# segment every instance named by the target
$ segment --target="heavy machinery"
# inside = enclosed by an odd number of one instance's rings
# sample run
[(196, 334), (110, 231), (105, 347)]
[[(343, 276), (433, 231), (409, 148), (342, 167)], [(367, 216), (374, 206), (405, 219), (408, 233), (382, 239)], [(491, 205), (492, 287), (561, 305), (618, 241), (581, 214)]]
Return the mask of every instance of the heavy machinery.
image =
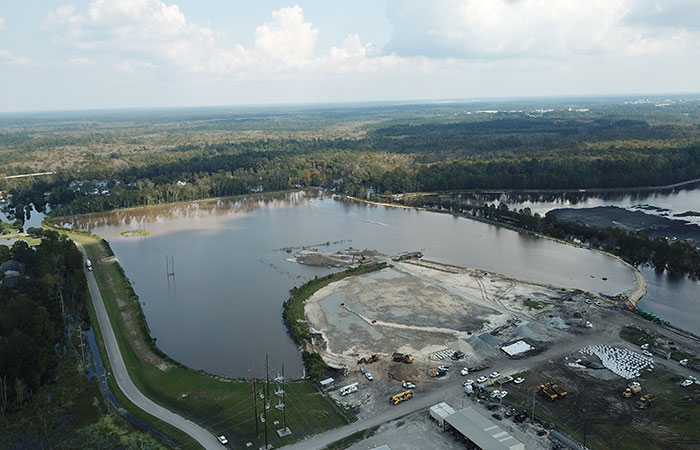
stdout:
[(431, 377), (442, 377), (446, 375), (447, 373), (447, 371), (441, 370), (437, 368), (433, 368), (429, 370), (428, 373)]
[(361, 357), (357, 362), (357, 364), (361, 364), (365, 363), (370, 364), (375, 362), (379, 359), (377, 354), (373, 354), (369, 357), (365, 358), (366, 357)]
[(632, 385), (628, 387), (623, 391), (622, 396), (625, 398), (629, 398), (633, 395), (639, 393), (642, 389), (641, 385), (637, 384), (638, 385)]
[(547, 384), (540, 385), (536, 390), (541, 393), (547, 397), (552, 401), (556, 399), (559, 395), (556, 391), (552, 389), (552, 387), (551, 383), (545, 383)]
[(392, 360), (396, 362), (402, 362), (408, 364), (413, 363), (413, 359), (411, 355), (410, 354), (406, 354), (395, 352), (392, 355)]
[(413, 390), (410, 389), (395, 395), (391, 397), (391, 402), (395, 405), (397, 405), (402, 402), (410, 399), (414, 396)]
[(478, 365), (480, 366), (476, 366), (468, 368), (468, 372), (471, 373), (477, 372), (483, 370), (487, 369), (490, 367), (487, 365)]
[(640, 398), (636, 405), (638, 409), (645, 409), (648, 407), (652, 406), (655, 402), (655, 398), (654, 396), (649, 394), (645, 394), (644, 396), (640, 397)]
[(551, 387), (553, 391), (557, 393), (559, 398), (562, 398), (569, 394), (569, 393), (558, 385), (557, 384), (553, 384)]

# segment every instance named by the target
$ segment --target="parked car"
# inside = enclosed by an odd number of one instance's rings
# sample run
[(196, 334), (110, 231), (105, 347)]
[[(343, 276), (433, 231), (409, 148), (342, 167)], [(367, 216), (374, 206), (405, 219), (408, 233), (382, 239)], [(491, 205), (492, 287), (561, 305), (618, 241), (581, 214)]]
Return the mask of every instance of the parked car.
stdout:
[(481, 383), (480, 384), (485, 382), (489, 379), (485, 376), (481, 376), (477, 379), (477, 383)]
[(373, 379), (373, 377), (371, 373), (369, 372), (365, 372), (365, 377), (370, 381), (374, 380)]
[(449, 371), (449, 367), (444, 365), (441, 365), (437, 367), (438, 370), (446, 372)]
[(496, 371), (492, 372), (489, 376), (494, 379), (499, 377), (500, 376), (500, 372)]
[(508, 392), (504, 390), (501, 390), (499, 396), (499, 398), (503, 399), (504, 398), (508, 395)]
[(496, 413), (495, 413), (491, 415), (493, 416), (492, 417), (498, 420), (502, 420), (503, 418), (500, 414)]
[(521, 377), (517, 377), (519, 378), (515, 378), (514, 381), (515, 384), (520, 384), (525, 381), (525, 379)]
[(468, 379), (463, 382), (463, 386), (467, 386), (472, 385), (474, 384), (474, 380), (470, 379)]
[(505, 384), (510, 382), (513, 381), (513, 377), (511, 376), (507, 376), (498, 381), (501, 383), (499, 384)]
[(495, 399), (496, 398), (500, 398), (500, 390), (495, 390), (491, 392), (490, 397)]
[(223, 445), (226, 445), (228, 442), (227, 438), (223, 435), (218, 435), (220, 436), (217, 436), (218, 441)]
[(416, 387), (416, 385), (410, 382), (404, 381), (403, 381), (402, 385), (404, 389), (415, 389)]
[(468, 372), (468, 368), (463, 368), (460, 372), (461, 375), (464, 376), (468, 375), (469, 371)]

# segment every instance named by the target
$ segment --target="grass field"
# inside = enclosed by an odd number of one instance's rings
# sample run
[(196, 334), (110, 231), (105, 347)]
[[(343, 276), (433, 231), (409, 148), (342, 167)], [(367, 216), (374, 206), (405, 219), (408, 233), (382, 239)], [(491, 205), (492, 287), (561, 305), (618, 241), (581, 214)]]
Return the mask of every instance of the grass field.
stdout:
[[(256, 448), (264, 444), (263, 425), (260, 421), (261, 405), (258, 401), (257, 423), (259, 432), (256, 438), (256, 419), (253, 404), (252, 384), (246, 380), (230, 380), (191, 370), (170, 359), (156, 348), (146, 330), (145, 321), (138, 301), (118, 263), (104, 263), (104, 258), (111, 256), (111, 252), (104, 242), (84, 234), (71, 236), (84, 246), (93, 263), (93, 272), (99, 285), (126, 365), (134, 382), (142, 392), (156, 402), (196, 422), (216, 434), (225, 434), (234, 445), (244, 445), (252, 441)], [(276, 401), (282, 399), (274, 395), (268, 413), (268, 441), (277, 447), (316, 433), (345, 424), (346, 420), (337, 410), (335, 406), (310, 383), (302, 381), (287, 384), (285, 400), (287, 406), (286, 423), (293, 435), (283, 438), (278, 438), (274, 430), (282, 428), (283, 416), (282, 411), (275, 408)], [(123, 397), (118, 399), (136, 416), (173, 439), (179, 445), (185, 448), (197, 448), (195, 444), (183, 435), (156, 421), (128, 403)], [(276, 388), (271, 386), (270, 391), (274, 392)]]

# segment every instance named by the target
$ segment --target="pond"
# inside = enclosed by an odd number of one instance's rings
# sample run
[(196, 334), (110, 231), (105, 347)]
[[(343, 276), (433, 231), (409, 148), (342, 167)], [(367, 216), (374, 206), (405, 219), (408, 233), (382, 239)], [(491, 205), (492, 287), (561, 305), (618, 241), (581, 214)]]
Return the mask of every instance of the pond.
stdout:
[[(427, 259), (502, 273), (514, 277), (613, 295), (631, 289), (634, 279), (631, 269), (607, 255), (508, 230), (500, 227), (449, 215), (360, 203), (313, 190), (297, 192), (133, 209), (78, 217), (71, 225), (89, 229), (109, 241), (141, 301), (150, 330), (162, 350), (187, 366), (226, 376), (248, 376), (251, 365), (259, 375), (267, 352), (273, 368), (284, 362), (286, 374), (301, 377), (303, 369), (298, 351), (282, 322), (280, 304), (289, 297), (289, 289), (331, 271), (287, 261), (293, 256), (286, 249), (311, 246), (325, 252), (347, 247), (376, 249), (385, 254), (421, 250)], [(145, 230), (149, 235), (126, 237), (124, 231)]]

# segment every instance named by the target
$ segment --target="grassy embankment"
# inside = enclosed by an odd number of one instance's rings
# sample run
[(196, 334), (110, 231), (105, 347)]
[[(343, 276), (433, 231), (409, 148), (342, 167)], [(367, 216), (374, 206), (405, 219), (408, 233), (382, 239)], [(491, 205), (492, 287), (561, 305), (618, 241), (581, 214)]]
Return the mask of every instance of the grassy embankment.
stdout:
[[(256, 447), (263, 445), (262, 426), (259, 422), (261, 438), (256, 438), (254, 413), (252, 403), (252, 386), (248, 381), (224, 379), (189, 369), (170, 359), (159, 350), (148, 333), (144, 316), (137, 298), (120, 265), (109, 258), (112, 253), (107, 243), (85, 234), (70, 235), (84, 246), (90, 259), (94, 262), (93, 269), (126, 365), (133, 381), (142, 392), (157, 403), (186, 417), (215, 433), (224, 433), (234, 445), (244, 446), (248, 442), (253, 442)], [(268, 410), (268, 424), (273, 425), (268, 431), (269, 441), (277, 447), (312, 434), (318, 433), (345, 423), (344, 419), (327, 399), (320, 394), (313, 385), (307, 382), (294, 382), (286, 384), (287, 426), (294, 432), (290, 437), (278, 438), (274, 430), (282, 427), (282, 412), (274, 407)], [(181, 433), (156, 420), (132, 405), (122, 396), (117, 398), (137, 417), (162, 432), (181, 446), (195, 449), (198, 445)], [(262, 410), (258, 404), (258, 416)]]
[[(301, 286), (291, 289), (291, 297), (283, 304), (283, 315), (286, 323), (298, 344), (304, 344), (310, 342), (311, 338), (309, 326), (304, 314), (304, 302), (317, 291), (331, 283), (353, 275), (359, 275), (387, 268), (387, 263), (374, 263), (348, 269), (344, 271), (330, 274), (319, 278), (315, 278)], [(308, 376), (312, 379), (319, 380), (325, 377), (327, 368), (321, 357), (316, 353), (304, 351), (303, 357)]]

